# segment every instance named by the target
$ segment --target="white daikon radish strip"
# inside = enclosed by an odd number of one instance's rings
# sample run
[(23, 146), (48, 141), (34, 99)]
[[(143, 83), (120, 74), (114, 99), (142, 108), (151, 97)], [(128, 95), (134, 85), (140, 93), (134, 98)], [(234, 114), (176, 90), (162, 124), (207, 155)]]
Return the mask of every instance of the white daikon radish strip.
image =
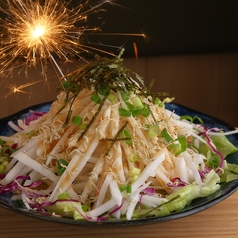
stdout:
[(17, 132), (23, 131), (22, 130), (22, 129), (14, 123), (11, 121), (9, 121), (8, 124), (11, 128)]
[(74, 190), (72, 184), (67, 190), (66, 192), (71, 196), (69, 197), (75, 200), (79, 200), (79, 196), (77, 194)]
[(4, 136), (0, 136), (0, 139), (3, 141), (8, 142), (17, 143), (18, 141), (17, 137), (13, 136), (12, 137)]
[(71, 125), (65, 132), (61, 138), (54, 147), (49, 154), (47, 159), (45, 163), (47, 165), (49, 165), (50, 161), (55, 158), (55, 154), (57, 154), (57, 153), (60, 149), (62, 145), (64, 145), (65, 142), (67, 138), (77, 126), (78, 125)]
[(17, 160), (13, 158), (12, 158), (8, 165), (7, 166), (4, 172), (7, 173), (8, 173), (13, 166), (17, 163)]
[(179, 177), (180, 179), (186, 183), (190, 183), (189, 182), (188, 176), (186, 163), (183, 157), (181, 156), (180, 156), (176, 158), (174, 162), (175, 162), (175, 177)]
[(0, 179), (0, 184), (5, 185), (6, 185), (14, 180), (16, 176), (21, 175), (21, 171), (25, 166), (25, 164), (20, 162), (18, 162), (6, 175), (1, 181)]
[(130, 201), (129, 204), (127, 208), (126, 216), (127, 220), (130, 220), (132, 216), (136, 206), (139, 200), (140, 196), (141, 195), (137, 194), (132, 198), (134, 199)]
[(36, 161), (34, 160), (29, 156), (25, 153), (21, 151), (19, 152), (14, 154), (14, 158), (27, 166), (35, 170), (52, 181), (55, 182), (58, 180), (58, 176), (57, 176), (51, 171), (46, 167), (42, 165)]
[(113, 169), (114, 169), (117, 176), (117, 179), (122, 183), (124, 183), (126, 180), (125, 173), (124, 173), (122, 157), (122, 152), (120, 142), (117, 142), (114, 144), (113, 151), (114, 152), (112, 156), (114, 157)]
[(195, 180), (198, 184), (198, 185), (203, 186), (203, 183), (200, 175), (198, 171), (198, 169), (195, 163), (192, 161), (193, 157), (186, 151), (182, 153), (181, 152), (181, 156), (183, 156), (187, 165), (192, 172)]
[(98, 145), (99, 141), (99, 140), (98, 136), (96, 136), (90, 141), (89, 142), (88, 147), (86, 152), (83, 154), (79, 151), (75, 153), (75, 154), (71, 160), (63, 174), (61, 176), (54, 189), (54, 190), (49, 198), (49, 201), (52, 201), (56, 199), (59, 194), (65, 192), (73, 182), (78, 175), (82, 170), (89, 159)]
[(167, 176), (166, 175), (161, 167), (162, 166), (158, 166), (155, 170), (155, 175), (156, 173), (155, 177), (156, 175), (157, 180), (161, 180), (163, 181), (163, 185), (167, 185), (170, 181), (169, 177)]
[(202, 142), (200, 143), (208, 144), (207, 141), (200, 136), (193, 132), (191, 135), (195, 138), (199, 140), (198, 141)]
[(153, 196), (146, 194), (142, 195), (141, 194), (141, 198), (140, 200), (141, 204), (142, 204), (148, 207), (156, 207), (162, 203), (167, 201), (167, 199), (158, 197), (159, 196)]
[(132, 192), (136, 191), (148, 178), (148, 177), (152, 176), (151, 177), (155, 176), (155, 171), (157, 167), (158, 167), (160, 163), (162, 163), (165, 158), (165, 151), (163, 150), (156, 153), (151, 160), (138, 177), (136, 181), (132, 183)]
[(98, 207), (95, 208), (88, 212), (86, 212), (86, 215), (92, 218), (93, 219), (94, 219), (99, 216), (113, 208), (117, 205), (115, 201), (113, 200), (115, 199), (111, 199), (109, 200)]
[(35, 181), (39, 181), (42, 177), (42, 174), (38, 173), (36, 170), (32, 170), (29, 175), (30, 179), (31, 180), (26, 180), (24, 184), (25, 186), (29, 185), (33, 182)]
[(108, 127), (108, 123), (109, 123), (111, 119), (110, 120), (111, 109), (109, 106), (105, 111), (103, 115), (103, 119), (102, 119), (100, 124), (96, 129), (96, 133), (99, 135), (100, 139), (104, 138), (108, 138), (108, 134), (110, 134), (110, 131), (105, 129)]
[(141, 186), (135, 191), (131, 193), (128, 199), (129, 203), (126, 214), (126, 218), (129, 220), (130, 220), (132, 216), (136, 206), (139, 201), (140, 197), (140, 195), (141, 191), (142, 191), (149, 186), (150, 182), (149, 182), (145, 184), (144, 184)]
[(113, 178), (112, 181), (111, 180), (109, 187), (110, 185), (110, 192), (112, 197), (117, 204), (117, 205), (121, 205), (123, 197), (117, 183)]
[(105, 194), (107, 193), (107, 188), (108, 190), (109, 185), (111, 182), (113, 177), (113, 173), (109, 172), (106, 176), (106, 177), (100, 190), (97, 201), (96, 200), (95, 208), (101, 205), (103, 202), (105, 198)]
[(28, 143), (19, 149), (14, 153), (10, 156), (14, 157), (15, 154), (20, 152), (23, 151), (34, 150), (34, 149), (36, 150), (39, 145), (41, 141), (40, 137), (34, 137), (30, 139)]
[(93, 184), (95, 184), (98, 179), (99, 174), (103, 169), (104, 164), (104, 160), (103, 155), (102, 157), (98, 159), (98, 161), (95, 165), (95, 166), (92, 171), (90, 177), (88, 177), (88, 182), (85, 182), (85, 186), (81, 194), (81, 198), (84, 203), (87, 200), (88, 196), (92, 189)]

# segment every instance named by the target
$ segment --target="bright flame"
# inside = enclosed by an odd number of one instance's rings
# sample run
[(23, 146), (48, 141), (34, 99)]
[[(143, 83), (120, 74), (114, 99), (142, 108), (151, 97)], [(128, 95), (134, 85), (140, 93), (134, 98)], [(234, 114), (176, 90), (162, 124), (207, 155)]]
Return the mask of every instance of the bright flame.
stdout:
[(35, 38), (36, 40), (40, 40), (41, 37), (43, 37), (47, 30), (44, 25), (38, 25), (35, 27), (36, 28), (32, 30), (31, 33), (34, 39)]

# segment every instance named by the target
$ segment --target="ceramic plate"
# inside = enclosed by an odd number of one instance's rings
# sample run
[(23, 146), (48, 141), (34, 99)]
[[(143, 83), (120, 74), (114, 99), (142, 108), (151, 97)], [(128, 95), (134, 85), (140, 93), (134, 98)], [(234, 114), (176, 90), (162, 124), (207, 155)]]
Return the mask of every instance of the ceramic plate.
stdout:
[[(0, 206), (15, 212), (18, 212), (24, 215), (30, 216), (36, 218), (56, 222), (80, 225), (103, 226), (114, 226), (137, 225), (164, 222), (180, 218), (191, 215), (204, 210), (220, 202), (225, 199), (233, 193), (238, 189), (238, 180), (230, 182), (221, 184), (221, 188), (215, 193), (207, 197), (203, 198), (199, 198), (193, 201), (190, 205), (185, 207), (182, 211), (165, 216), (161, 217), (152, 217), (143, 219), (139, 219), (127, 221), (119, 221), (111, 220), (100, 222), (76, 221), (72, 219), (66, 218), (60, 218), (48, 216), (42, 214), (38, 212), (28, 210), (24, 208), (20, 207), (15, 203), (10, 200), (10, 195), (0, 196)], [(216, 127), (223, 128), (224, 131), (234, 130), (234, 128), (228, 124), (218, 119), (204, 114), (183, 106), (173, 103), (167, 105), (168, 109), (176, 112), (176, 114), (182, 115), (199, 116), (203, 121), (206, 126), (211, 127)], [(10, 135), (14, 133), (11, 129), (7, 124), (9, 120), (15, 121), (20, 118), (25, 118), (30, 109), (34, 111), (48, 111), (50, 107), (51, 103), (44, 103), (26, 109), (14, 114), (14, 115), (1, 119), (0, 120), (0, 135)], [(236, 153), (227, 157), (228, 162), (238, 164), (238, 153)], [(228, 136), (228, 139), (236, 146), (238, 146), (238, 134)]]

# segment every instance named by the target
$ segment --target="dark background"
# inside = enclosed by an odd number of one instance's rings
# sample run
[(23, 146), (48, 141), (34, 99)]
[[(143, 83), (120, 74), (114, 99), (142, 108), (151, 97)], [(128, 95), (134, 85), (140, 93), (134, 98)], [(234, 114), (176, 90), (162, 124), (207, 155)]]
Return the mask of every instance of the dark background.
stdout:
[[(124, 46), (126, 49), (125, 55), (134, 55), (132, 43), (135, 42), (139, 51), (139, 54), (143, 56), (181, 54), (208, 53), (234, 51), (238, 50), (238, 0), (148, 0), (144, 1), (134, 0), (117, 0), (112, 5), (104, 4), (105, 12), (100, 12), (91, 16), (90, 24), (100, 23), (100, 19), (110, 19), (105, 21), (101, 28), (103, 33), (145, 33), (148, 37), (144, 39), (140, 37), (116, 36), (89, 36), (91, 43), (100, 41), (104, 44), (111, 44), (112, 41), (114, 46)], [(88, 1), (93, 4), (94, 1)]]

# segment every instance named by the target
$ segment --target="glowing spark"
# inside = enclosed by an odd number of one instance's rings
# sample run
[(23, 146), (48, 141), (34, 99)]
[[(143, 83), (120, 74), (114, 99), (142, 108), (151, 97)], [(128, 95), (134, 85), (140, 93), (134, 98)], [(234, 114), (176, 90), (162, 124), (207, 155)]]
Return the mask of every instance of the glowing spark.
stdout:
[(10, 92), (4, 97), (6, 98), (11, 95), (15, 93), (19, 93), (30, 94), (30, 93), (24, 90), (24, 89), (39, 83), (44, 81), (42, 80), (37, 80), (39, 81), (30, 82), (23, 84), (17, 87), (16, 85), (10, 85), (6, 87), (10, 89)]
[[(87, 48), (83, 43), (83, 38), (86, 32), (98, 30), (98, 28), (89, 29), (85, 25), (85, 21), (88, 17), (89, 13), (93, 13), (103, 5), (106, 3), (112, 3), (109, 1), (104, 1), (92, 7), (86, 1), (85, 5), (79, 4), (77, 8), (73, 9), (69, 9), (70, 1), (66, 3), (66, 2), (58, 0), (0, 0), (0, 11), (6, 16), (0, 19), (0, 63), (0, 70), (3, 74), (10, 66), (12, 64), (19, 59), (25, 59), (25, 66), (34, 65), (40, 60), (44, 66), (47, 60), (52, 61), (52, 58), (56, 56), (60, 59), (67, 61), (76, 56), (80, 57), (81, 52), (88, 52)], [(54, 59), (52, 63), (57, 64)], [(87, 6), (89, 9), (84, 10)], [(46, 70), (42, 69), (42, 73)], [(89, 47), (90, 51), (93, 48)]]

